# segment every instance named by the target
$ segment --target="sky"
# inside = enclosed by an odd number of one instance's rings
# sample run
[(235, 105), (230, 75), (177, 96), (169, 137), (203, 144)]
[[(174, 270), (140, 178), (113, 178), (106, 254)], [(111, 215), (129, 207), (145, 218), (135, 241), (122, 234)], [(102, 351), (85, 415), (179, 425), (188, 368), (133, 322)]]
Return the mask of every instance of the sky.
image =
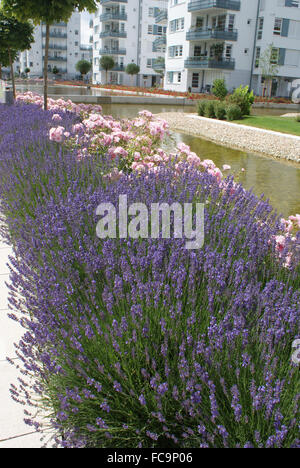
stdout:
[(89, 40), (91, 33), (92, 35), (92, 31), (93, 30), (89, 29), (89, 23), (91, 18), (92, 20), (93, 16), (93, 15), (87, 12), (82, 12), (81, 15), (81, 32), (82, 36), (81, 41), (83, 44), (89, 44)]

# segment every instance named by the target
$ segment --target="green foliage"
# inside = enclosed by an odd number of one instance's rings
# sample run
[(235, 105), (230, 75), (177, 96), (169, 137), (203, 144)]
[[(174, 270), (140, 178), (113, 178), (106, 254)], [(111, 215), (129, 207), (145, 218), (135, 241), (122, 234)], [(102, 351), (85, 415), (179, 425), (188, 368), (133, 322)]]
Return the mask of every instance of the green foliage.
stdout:
[(132, 75), (137, 75), (140, 71), (140, 67), (134, 63), (131, 63), (127, 65), (125, 70), (127, 74)]
[(204, 116), (205, 114), (205, 109), (208, 102), (208, 100), (207, 99), (203, 99), (198, 102), (198, 109), (197, 109), (199, 117), (200, 116)]
[(212, 93), (218, 98), (222, 100), (224, 100), (228, 93), (225, 82), (225, 79), (216, 79), (213, 84)]
[(2, 7), (8, 14), (17, 18), (21, 21), (25, 21), (30, 19), (37, 25), (43, 22), (50, 24), (61, 21), (68, 21), (75, 10), (82, 11), (86, 9), (90, 12), (95, 12), (97, 8), (97, 2), (94, 0), (37, 0), (2, 0)]
[(296, 121), (299, 122), (300, 122), (300, 115), (299, 113), (296, 117)]
[(11, 52), (13, 61), (16, 57), (18, 51), (22, 51), (27, 50), (31, 48), (31, 43), (34, 42), (33, 32), (33, 28), (32, 24), (27, 21), (21, 22), (14, 18), (8, 16), (1, 11), (0, 12), (0, 51), (5, 54), (9, 49)]
[(83, 75), (86, 75), (91, 70), (92, 66), (92, 65), (89, 61), (85, 60), (81, 60), (77, 62), (76, 66), (76, 70), (80, 72), (82, 76)]
[(217, 43), (212, 46), (212, 48), (213, 54), (217, 60), (221, 59), (222, 55), (223, 55), (224, 47), (224, 43)]
[(218, 101), (208, 100), (205, 106), (204, 115), (205, 117), (210, 118), (214, 118), (216, 117), (215, 112), (215, 103)]
[(214, 103), (214, 107), (215, 117), (219, 120), (224, 120), (226, 116), (226, 105), (224, 102), (217, 101)]
[(52, 70), (52, 73), (55, 75), (59, 73), (59, 70), (55, 65)]
[(108, 56), (102, 56), (100, 60), (100, 64), (101, 68), (102, 68), (106, 71), (110, 70), (115, 66), (115, 62), (113, 58), (114, 57)]
[(252, 104), (254, 103), (254, 96), (253, 91), (249, 92), (249, 86), (242, 87), (242, 84), (240, 87), (235, 90), (233, 94), (228, 97), (228, 102), (231, 104), (239, 105), (242, 115), (250, 115), (251, 111)]
[(1, 51), (0, 49), (0, 66), (4, 67), (8, 67), (9, 65), (9, 58), (7, 50)]
[(236, 104), (230, 104), (226, 106), (226, 116), (228, 121), (239, 120), (243, 117), (240, 106)]

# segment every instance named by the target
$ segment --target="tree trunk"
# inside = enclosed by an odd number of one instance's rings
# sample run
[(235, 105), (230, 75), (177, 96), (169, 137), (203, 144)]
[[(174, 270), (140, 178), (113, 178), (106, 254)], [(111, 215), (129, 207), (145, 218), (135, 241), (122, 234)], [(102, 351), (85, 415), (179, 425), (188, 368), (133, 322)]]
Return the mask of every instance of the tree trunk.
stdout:
[(50, 25), (47, 22), (46, 27), (46, 41), (45, 48), (44, 67), (44, 109), (47, 110), (48, 108), (48, 63), (49, 43)]
[(108, 83), (108, 71), (106, 68), (106, 86)]
[(0, 80), (2, 80), (2, 66), (0, 63)]
[(9, 48), (8, 50), (10, 66), (12, 82), (13, 89), (13, 93), (14, 101), (16, 98), (16, 92), (15, 79), (14, 72), (13, 63), (11, 55), (11, 49)]

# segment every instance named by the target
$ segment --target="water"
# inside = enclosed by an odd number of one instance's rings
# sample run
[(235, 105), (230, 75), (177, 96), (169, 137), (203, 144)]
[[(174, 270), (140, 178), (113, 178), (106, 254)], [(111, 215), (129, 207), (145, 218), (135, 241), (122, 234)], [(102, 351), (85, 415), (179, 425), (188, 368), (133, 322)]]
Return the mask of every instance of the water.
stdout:
[[(176, 132), (172, 134), (177, 143), (181, 141), (190, 146), (192, 150), (202, 159), (212, 159), (218, 167), (222, 168), (223, 164), (229, 164), (238, 179), (246, 189), (253, 189), (254, 193), (259, 196), (263, 193), (277, 211), (286, 217), (292, 214), (300, 213), (300, 164), (292, 163), (281, 160), (277, 160), (248, 152), (236, 150), (224, 147), (200, 138)], [(146, 108), (153, 113), (170, 112), (176, 111), (189, 113), (194, 112), (193, 107), (174, 106), (170, 105), (125, 105), (112, 104), (103, 106), (103, 114), (110, 115), (116, 118), (134, 118), (138, 112)], [(49, 86), (49, 94), (63, 95), (83, 95), (87, 94), (100, 95), (105, 95), (105, 91), (98, 89), (89, 91), (85, 88)], [(287, 109), (254, 109), (253, 113), (261, 115), (280, 115), (291, 111)], [(18, 85), (18, 91), (22, 92), (29, 89), (42, 94), (42, 85)], [(245, 172), (240, 171), (244, 168)]]

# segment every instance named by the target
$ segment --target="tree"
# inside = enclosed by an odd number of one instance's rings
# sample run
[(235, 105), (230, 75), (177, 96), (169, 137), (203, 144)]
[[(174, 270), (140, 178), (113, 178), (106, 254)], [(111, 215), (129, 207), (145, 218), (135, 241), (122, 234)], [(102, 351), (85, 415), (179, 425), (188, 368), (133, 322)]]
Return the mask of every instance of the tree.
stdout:
[(2, 67), (8, 67), (9, 65), (9, 61), (8, 52), (6, 51), (1, 51), (0, 49), (0, 81), (2, 78)]
[(72, 14), (75, 10), (82, 11), (86, 9), (91, 13), (97, 10), (97, 0), (37, 0), (2, 0), (3, 9), (10, 15), (17, 18), (20, 21), (32, 20), (35, 25), (43, 23), (46, 25), (46, 39), (45, 48), (44, 71), (44, 108), (47, 109), (48, 87), (48, 57), (49, 49), (50, 27), (52, 23), (64, 21), (64, 22), (68, 22)]
[(272, 91), (272, 86), (273, 78), (277, 75), (279, 70), (278, 59), (279, 59), (278, 54), (278, 48), (277, 50), (272, 43), (262, 54), (259, 60), (259, 67), (261, 68), (262, 76), (265, 79), (267, 92), (268, 97), (271, 97)]
[(15, 78), (13, 66), (13, 63), (17, 56), (18, 51), (22, 51), (30, 49), (32, 41), (34, 43), (33, 32), (33, 28), (32, 24), (27, 21), (22, 22), (12, 17), (7, 16), (4, 12), (0, 10), (0, 51), (4, 52), (7, 51), (11, 74), (12, 79), (13, 91), (14, 98), (16, 98)]
[(55, 76), (56, 75), (59, 73), (59, 68), (58, 70), (57, 66), (54, 66), (52, 70), (52, 72)]
[(76, 66), (76, 70), (81, 73), (81, 74), (83, 77), (83, 79), (85, 75), (91, 71), (92, 66), (91, 62), (90, 62), (86, 60), (81, 60), (77, 62)]
[(30, 68), (26, 67), (24, 71), (28, 78), (28, 74), (30, 73)]
[(228, 93), (228, 91), (225, 83), (225, 79), (216, 79), (213, 83), (212, 93), (215, 95), (213, 96), (215, 96), (223, 101), (227, 95)]
[(133, 76), (138, 74), (140, 71), (140, 67), (134, 63), (129, 63), (131, 64), (128, 64), (125, 70), (127, 74), (131, 75), (132, 85), (133, 87)]
[(100, 60), (100, 67), (106, 71), (106, 83), (107, 85), (108, 77), (108, 71), (112, 69), (115, 65), (115, 63), (113, 57), (109, 56), (102, 56)]

